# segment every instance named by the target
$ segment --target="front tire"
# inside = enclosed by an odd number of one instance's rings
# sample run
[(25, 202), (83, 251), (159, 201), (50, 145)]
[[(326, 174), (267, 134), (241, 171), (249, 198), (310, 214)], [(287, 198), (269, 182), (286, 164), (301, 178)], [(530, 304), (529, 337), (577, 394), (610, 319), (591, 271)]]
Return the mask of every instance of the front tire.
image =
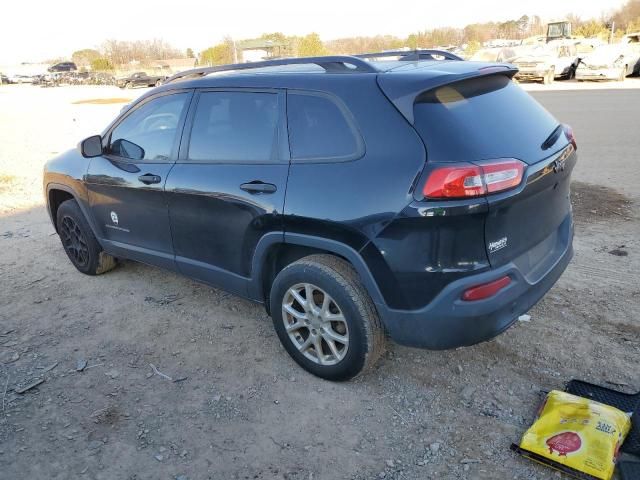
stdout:
[(105, 253), (97, 241), (87, 221), (78, 204), (75, 200), (67, 200), (60, 205), (57, 211), (56, 220), (57, 230), (66, 253), (72, 263), (78, 271), (88, 275), (98, 275), (113, 269), (116, 265), (116, 259)]
[(343, 259), (330, 255), (311, 255), (295, 262), (284, 268), (275, 278), (270, 293), (270, 303), (274, 327), (283, 346), (294, 360), (307, 371), (321, 378), (336, 381), (348, 380), (371, 368), (384, 350), (384, 332), (374, 304), (352, 266)]

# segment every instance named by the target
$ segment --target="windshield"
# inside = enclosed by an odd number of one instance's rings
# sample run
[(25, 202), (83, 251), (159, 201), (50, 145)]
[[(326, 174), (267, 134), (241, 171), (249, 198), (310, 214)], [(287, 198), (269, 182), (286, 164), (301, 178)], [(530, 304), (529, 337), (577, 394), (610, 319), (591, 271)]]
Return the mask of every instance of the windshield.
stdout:
[(605, 45), (595, 50), (591, 53), (584, 57), (583, 62), (587, 64), (607, 64), (615, 62), (619, 57), (623, 56), (624, 50), (618, 45)]
[(531, 46), (522, 48), (517, 51), (518, 57), (540, 57), (547, 56), (553, 54), (554, 49), (546, 46), (540, 45), (535, 46)]
[(564, 23), (558, 23), (556, 24), (549, 24), (548, 27), (548, 32), (547, 36), (550, 37), (561, 37), (566, 35), (565, 28), (566, 24)]

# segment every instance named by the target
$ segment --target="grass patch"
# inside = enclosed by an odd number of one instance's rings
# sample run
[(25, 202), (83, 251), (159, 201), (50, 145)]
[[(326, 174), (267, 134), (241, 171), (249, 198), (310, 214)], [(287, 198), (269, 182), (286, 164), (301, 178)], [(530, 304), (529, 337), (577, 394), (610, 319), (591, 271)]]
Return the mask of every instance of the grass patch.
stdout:
[(131, 102), (131, 98), (120, 98), (116, 97), (114, 98), (103, 98), (91, 99), (79, 100), (71, 103), (74, 104), (90, 104), (101, 105), (110, 104), (127, 103)]
[(16, 177), (11, 175), (4, 174), (0, 174), (0, 193), (10, 190), (10, 189), (16, 182)]

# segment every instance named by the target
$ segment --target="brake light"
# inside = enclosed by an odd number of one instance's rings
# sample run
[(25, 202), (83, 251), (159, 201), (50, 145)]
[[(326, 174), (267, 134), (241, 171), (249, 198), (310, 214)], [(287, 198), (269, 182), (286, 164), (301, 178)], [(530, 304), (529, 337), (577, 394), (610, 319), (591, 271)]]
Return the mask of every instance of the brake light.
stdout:
[(476, 164), (467, 164), (452, 166), (444, 166), (434, 169), (429, 176), (423, 188), (423, 195), (428, 198), (463, 198), (476, 197), (507, 190), (516, 187), (521, 183), (524, 171), (524, 165), (521, 161), (513, 159), (498, 160)]
[(465, 290), (462, 295), (462, 299), (466, 301), (475, 301), (485, 299), (493, 296), (511, 283), (511, 279), (508, 275), (501, 278), (481, 285), (479, 285)]
[(564, 124), (563, 127), (564, 133), (567, 139), (573, 146), (576, 151), (577, 149), (577, 144), (576, 140), (575, 135), (571, 126)]

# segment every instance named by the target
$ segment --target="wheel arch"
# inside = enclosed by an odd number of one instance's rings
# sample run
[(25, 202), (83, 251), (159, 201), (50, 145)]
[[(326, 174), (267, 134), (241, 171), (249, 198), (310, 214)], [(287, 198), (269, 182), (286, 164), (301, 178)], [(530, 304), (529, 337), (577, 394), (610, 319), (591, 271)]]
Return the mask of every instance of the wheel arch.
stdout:
[(276, 274), (292, 262), (309, 255), (321, 253), (334, 255), (343, 259), (353, 266), (376, 306), (384, 303), (382, 295), (372, 274), (361, 255), (354, 249), (341, 242), (326, 238), (303, 234), (276, 232), (272, 232), (262, 237), (256, 248), (252, 264), (252, 273), (248, 293), (250, 298), (264, 302), (269, 313), (269, 291)]
[(65, 201), (74, 199), (77, 202), (94, 235), (100, 244), (100, 238), (92, 217), (89, 213), (86, 203), (81, 199), (82, 197), (70, 187), (66, 185), (54, 183), (49, 183), (46, 190), (47, 210), (49, 214), (55, 230), (58, 231), (57, 226), (57, 211), (60, 205)]

